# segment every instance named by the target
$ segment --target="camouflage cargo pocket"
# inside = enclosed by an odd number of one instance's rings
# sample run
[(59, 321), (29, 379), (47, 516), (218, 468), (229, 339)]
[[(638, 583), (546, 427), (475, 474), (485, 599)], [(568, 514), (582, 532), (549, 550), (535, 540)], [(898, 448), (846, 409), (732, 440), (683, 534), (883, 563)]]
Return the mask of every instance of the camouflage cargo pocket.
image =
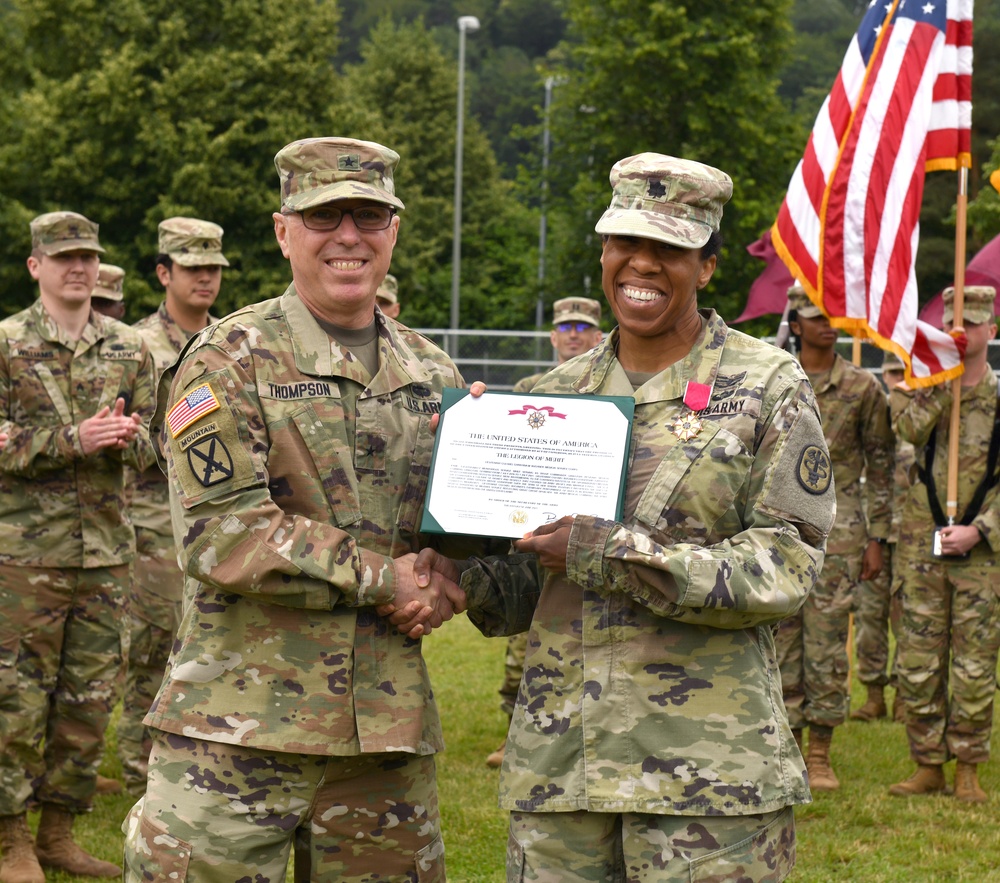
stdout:
[(690, 883), (720, 883), (752, 880), (756, 883), (778, 883), (786, 878), (792, 871), (795, 863), (795, 833), (793, 810), (789, 807), (777, 814), (770, 824), (753, 835), (732, 845), (692, 861), (690, 865)]
[(166, 828), (149, 820), (142, 814), (143, 800), (133, 807), (123, 826), (126, 836), (124, 851), (124, 883), (182, 883), (186, 880), (191, 851), (191, 845), (169, 834)]
[(524, 863), (524, 850), (522, 845), (516, 838), (512, 832), (508, 829), (508, 835), (506, 853), (506, 877), (507, 883), (520, 883), (523, 881)]
[(11, 696), (16, 695), (18, 686), (17, 665), (20, 642), (19, 634), (0, 633), (0, 703)]
[(415, 861), (418, 883), (445, 883), (444, 844), (440, 834), (436, 839), (417, 852), (415, 856)]

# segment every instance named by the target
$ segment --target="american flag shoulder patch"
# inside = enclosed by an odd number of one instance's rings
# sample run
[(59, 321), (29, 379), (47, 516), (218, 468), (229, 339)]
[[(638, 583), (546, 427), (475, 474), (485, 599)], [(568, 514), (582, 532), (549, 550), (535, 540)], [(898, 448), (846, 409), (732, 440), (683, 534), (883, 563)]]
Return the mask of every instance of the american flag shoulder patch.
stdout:
[(171, 435), (175, 438), (188, 427), (202, 417), (220, 408), (222, 406), (208, 383), (199, 386), (188, 393), (173, 406), (168, 413), (166, 419)]

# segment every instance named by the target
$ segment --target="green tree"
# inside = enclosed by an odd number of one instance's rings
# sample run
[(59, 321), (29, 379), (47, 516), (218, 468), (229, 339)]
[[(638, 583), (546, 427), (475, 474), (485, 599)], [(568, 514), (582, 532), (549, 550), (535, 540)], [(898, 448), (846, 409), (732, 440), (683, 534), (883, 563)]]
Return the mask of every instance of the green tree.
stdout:
[(222, 312), (281, 292), (288, 278), (287, 267), (274, 241), (268, 214), (277, 207), (277, 180), (271, 159), (280, 146), (296, 138), (330, 133), (336, 114), (337, 77), (328, 60), (336, 48), (338, 13), (335, 3), (283, 4), (275, 0), (219, 0), (207, 15), (205, 4), (191, 0), (15, 0), (2, 23), (23, 36), (22, 52), (31, 82), (5, 102), (8, 126), (0, 151), (0, 180), (4, 181), (2, 228), (11, 234), (0, 243), (5, 312), (22, 308), (35, 295), (22, 265), (30, 245), (25, 217), (53, 209), (76, 209), (99, 223), (109, 261), (125, 266), (130, 318), (150, 311), (162, 294), (153, 274), (157, 223), (171, 214), (190, 214), (214, 220), (224, 226), (226, 251), (234, 265), (224, 283), (217, 309)]
[(791, 36), (788, 21), (789, 0), (680, 5), (662, 0), (568, 0), (569, 37), (554, 60), (564, 83), (555, 90), (551, 168), (553, 268), (547, 294), (552, 298), (597, 288), (599, 247), (592, 228), (609, 199), (608, 173), (613, 163), (624, 156), (648, 150), (696, 159), (726, 170), (734, 178), (735, 192), (721, 227), (728, 243), (707, 300), (729, 318), (737, 314), (760, 267), (744, 250), (770, 225), (804, 141), (777, 98), (777, 71)]
[[(367, 136), (391, 145), (401, 154), (397, 190), (406, 205), (391, 271), (399, 278), (404, 321), (411, 325), (448, 327), (450, 314), (457, 78), (454, 60), (445, 56), (421, 20), (408, 24), (396, 24), (386, 18), (375, 27), (362, 49), (362, 63), (345, 68), (342, 86), (347, 94), (366, 96), (366, 104), (384, 111)], [(488, 141), (476, 120), (466, 115), (464, 143), (461, 327), (466, 328), (514, 328), (530, 326), (533, 315), (534, 216), (515, 199), (512, 183), (503, 180)]]

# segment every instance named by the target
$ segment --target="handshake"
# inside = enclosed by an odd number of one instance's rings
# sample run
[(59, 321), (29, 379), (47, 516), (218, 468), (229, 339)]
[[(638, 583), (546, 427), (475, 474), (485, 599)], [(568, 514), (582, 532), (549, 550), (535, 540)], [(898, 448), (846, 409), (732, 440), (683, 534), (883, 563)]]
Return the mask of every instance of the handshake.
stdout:
[(432, 549), (426, 548), (417, 553), (409, 553), (394, 560), (397, 580), (396, 594), (392, 602), (378, 606), (378, 615), (385, 617), (402, 633), (414, 639), (426, 635), (466, 609), (466, 595), (459, 585), (460, 573), (455, 562)]

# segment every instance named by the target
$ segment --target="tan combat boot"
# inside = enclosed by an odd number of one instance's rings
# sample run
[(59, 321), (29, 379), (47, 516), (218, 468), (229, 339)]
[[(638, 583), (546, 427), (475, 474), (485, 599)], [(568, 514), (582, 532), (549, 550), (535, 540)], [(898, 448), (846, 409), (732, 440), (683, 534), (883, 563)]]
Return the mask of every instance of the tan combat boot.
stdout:
[(0, 849), (2, 853), (0, 860), (0, 883), (45, 883), (45, 877), (35, 855), (33, 839), (26, 822), (26, 818), (24, 814), (16, 816), (0, 816)]
[(106, 777), (102, 775), (98, 775), (96, 785), (96, 793), (104, 795), (119, 794), (123, 791), (122, 783), (115, 779)]
[(809, 737), (808, 752), (806, 756), (806, 767), (809, 779), (810, 790), (814, 792), (825, 792), (839, 790), (840, 784), (830, 764), (830, 748), (832, 740), (832, 729), (828, 732), (821, 732), (815, 727), (811, 727)]
[(893, 703), (893, 721), (899, 723), (906, 723), (906, 717), (905, 706), (897, 688)]
[(122, 876), (122, 869), (115, 864), (98, 859), (87, 853), (72, 840), (73, 815), (63, 808), (44, 803), (35, 846), (35, 853), (42, 866), (62, 869), (74, 875), (96, 877), (113, 878)]
[(505, 741), (495, 751), (488, 755), (486, 762), (487, 766), (494, 768), (499, 768), (502, 764), (505, 751)]
[(980, 785), (977, 776), (977, 765), (958, 761), (956, 766), (954, 796), (957, 800), (972, 803), (982, 803), (987, 801), (987, 795)]
[(867, 698), (865, 703), (850, 714), (850, 720), (871, 721), (887, 716), (887, 709), (884, 697), (884, 687), (872, 685), (867, 688)]
[(941, 765), (931, 765), (919, 764), (916, 772), (907, 779), (891, 786), (888, 792), (894, 796), (914, 796), (947, 792), (946, 784), (943, 770)]

